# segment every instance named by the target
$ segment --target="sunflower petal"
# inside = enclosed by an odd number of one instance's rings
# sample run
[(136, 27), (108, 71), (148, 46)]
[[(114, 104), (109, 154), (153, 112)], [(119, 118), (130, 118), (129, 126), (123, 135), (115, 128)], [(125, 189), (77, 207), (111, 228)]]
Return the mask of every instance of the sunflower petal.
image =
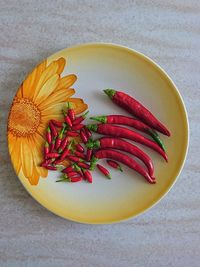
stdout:
[(57, 60), (58, 66), (58, 68), (57, 73), (60, 74), (63, 72), (66, 62), (66, 60), (62, 57)]
[(12, 161), (16, 174), (18, 175), (20, 171), (21, 167), (21, 154), (20, 156), (21, 150), (21, 138), (17, 138), (12, 151), (11, 156)]
[(17, 99), (18, 98), (22, 98), (23, 96), (23, 94), (22, 89), (23, 91), (22, 84), (18, 89), (17, 93), (16, 94)]
[(59, 76), (60, 75), (57, 74), (53, 75), (50, 79), (49, 78), (46, 82), (42, 87), (37, 96), (35, 100), (38, 106), (42, 101), (43, 101), (53, 92), (57, 85), (58, 84)]
[(74, 84), (77, 79), (77, 76), (73, 74), (69, 74), (71, 75), (68, 75), (64, 77), (59, 80), (59, 83), (56, 89), (54, 90), (59, 91), (61, 89), (66, 89), (70, 87)]
[(10, 154), (12, 154), (14, 147), (17, 141), (17, 137), (12, 134), (12, 133), (8, 131), (8, 142), (9, 150)]
[(31, 176), (32, 178), (33, 166), (33, 161), (32, 152), (32, 147), (28, 139), (29, 138), (23, 138), (23, 140), (21, 144), (21, 152), (22, 170), (23, 172), (25, 177), (29, 179)]

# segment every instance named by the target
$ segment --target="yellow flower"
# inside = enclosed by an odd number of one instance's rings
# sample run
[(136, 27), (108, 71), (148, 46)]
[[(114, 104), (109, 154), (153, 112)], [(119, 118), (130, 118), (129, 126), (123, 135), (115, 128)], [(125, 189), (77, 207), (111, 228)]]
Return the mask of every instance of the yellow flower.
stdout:
[(72, 103), (76, 113), (79, 114), (88, 108), (81, 98), (70, 98), (75, 92), (74, 88), (70, 88), (76, 80), (76, 75), (72, 74), (61, 78), (61, 74), (65, 66), (66, 62), (64, 58), (59, 58), (58, 60), (54, 61), (47, 66), (47, 60), (38, 65), (26, 79), (20, 87), (13, 101), (9, 116), (8, 125), (8, 139), (9, 149), (12, 161), (17, 174), (22, 171), (24, 175), (32, 185), (37, 185), (40, 177), (47, 177), (48, 171), (44, 168), (40, 167), (43, 158), (42, 155), (42, 150), (45, 140), (45, 133), (48, 122), (51, 119), (62, 119), (62, 110), (67, 100)]

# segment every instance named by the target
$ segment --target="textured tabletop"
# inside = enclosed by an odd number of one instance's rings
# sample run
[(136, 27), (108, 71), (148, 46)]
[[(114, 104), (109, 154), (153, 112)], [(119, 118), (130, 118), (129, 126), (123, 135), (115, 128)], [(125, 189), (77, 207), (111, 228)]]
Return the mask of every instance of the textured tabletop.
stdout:
[[(178, 267), (187, 266), (199, 266), (200, 254), (200, 166), (199, 162), (200, 112), (200, 4), (200, 0), (148, 0), (128, 1), (124, 0), (92, 1), (44, 1), (0, 0), (0, 263), (0, 267), (27, 266), (74, 266), (122, 267), (143, 266), (153, 267), (172, 266)], [(112, 42), (131, 47), (149, 56), (164, 68), (174, 81), (178, 88), (185, 102), (189, 117), (190, 125), (190, 145), (187, 159), (183, 170), (178, 180), (173, 188), (164, 199), (150, 210), (136, 218), (115, 225), (84, 225), (61, 219), (43, 208), (25, 191), (15, 174), (8, 155), (6, 135), (7, 118), (10, 105), (18, 87), (25, 77), (38, 62), (60, 49), (85, 42)]]

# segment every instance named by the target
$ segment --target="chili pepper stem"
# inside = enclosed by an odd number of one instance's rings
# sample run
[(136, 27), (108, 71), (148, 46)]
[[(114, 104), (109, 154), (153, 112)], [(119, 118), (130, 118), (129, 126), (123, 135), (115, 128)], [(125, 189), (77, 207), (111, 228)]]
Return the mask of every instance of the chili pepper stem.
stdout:
[(164, 144), (163, 141), (162, 141), (157, 133), (158, 132), (156, 132), (153, 130), (148, 130), (148, 131), (152, 138), (163, 150), (164, 151), (166, 152), (166, 149)]
[(115, 95), (116, 91), (112, 89), (106, 89), (102, 91), (106, 92), (104, 93), (108, 95), (108, 97), (112, 99), (113, 96)]
[(99, 116), (95, 117), (90, 117), (91, 121), (92, 120), (98, 121), (102, 123), (106, 123), (107, 121), (107, 120), (106, 116)]

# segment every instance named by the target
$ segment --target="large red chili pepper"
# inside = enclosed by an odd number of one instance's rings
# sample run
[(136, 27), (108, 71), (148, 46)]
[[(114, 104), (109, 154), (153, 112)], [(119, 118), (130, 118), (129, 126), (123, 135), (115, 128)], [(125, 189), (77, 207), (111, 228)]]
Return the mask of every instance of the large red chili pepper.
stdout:
[(63, 122), (62, 122), (55, 120), (51, 120), (54, 125), (55, 126), (59, 128), (62, 128), (63, 126)]
[(112, 101), (126, 110), (130, 113), (139, 118), (144, 122), (153, 128), (164, 134), (168, 136), (170, 136), (170, 132), (169, 131), (155, 116), (138, 101), (129, 95), (122, 92), (111, 89), (107, 89), (103, 91), (109, 96)]
[(73, 108), (72, 110), (72, 105), (69, 101), (68, 104), (68, 115), (72, 123), (75, 119), (75, 112)]
[(65, 149), (69, 141), (69, 139), (67, 136), (65, 137), (64, 138), (62, 141), (58, 151), (60, 153)]
[(46, 156), (49, 152), (49, 147), (50, 147), (48, 142), (45, 142), (44, 151), (44, 158), (46, 158)]
[(81, 144), (77, 144), (76, 146), (76, 150), (83, 153), (84, 151), (84, 149), (82, 145)]
[(166, 153), (162, 150), (158, 144), (151, 140), (143, 136), (136, 132), (123, 127), (111, 125), (112, 124), (90, 124), (92, 125), (87, 125), (88, 128), (93, 131), (102, 134), (117, 137), (129, 139), (144, 145), (151, 148), (155, 151), (157, 151), (167, 162), (167, 157)]
[(121, 166), (120, 167), (120, 163), (119, 165), (116, 161), (110, 160), (108, 160), (106, 161), (108, 165), (112, 167), (121, 171), (122, 173), (123, 171), (123, 170)]
[(97, 164), (97, 168), (99, 169), (101, 173), (109, 179), (111, 179), (110, 173), (109, 172), (106, 168), (99, 164)]
[(50, 130), (51, 128), (51, 132), (53, 136), (54, 137), (55, 137), (59, 134), (58, 133), (55, 127), (51, 121), (49, 123)]
[(88, 110), (86, 113), (85, 113), (81, 116), (80, 116), (73, 121), (73, 125), (77, 125), (81, 123), (86, 117), (89, 112)]
[(51, 144), (52, 140), (51, 131), (49, 126), (47, 129), (46, 135), (46, 139), (49, 144)]
[(165, 152), (165, 147), (162, 141), (157, 133), (147, 125), (144, 123), (136, 119), (133, 119), (133, 118), (121, 115), (109, 115), (107, 116), (103, 116), (91, 117), (90, 119), (98, 121), (105, 124), (105, 123), (112, 124), (116, 124), (130, 126), (134, 128), (150, 135), (158, 144)]
[(154, 177), (153, 179), (146, 170), (133, 159), (126, 155), (118, 151), (109, 149), (101, 149), (95, 152), (95, 156), (97, 159), (101, 159), (105, 158), (109, 159), (116, 160), (126, 165), (130, 168), (134, 170), (143, 176), (148, 182), (153, 184), (154, 183), (155, 183)]
[(153, 163), (150, 157), (144, 152), (136, 146), (122, 139), (109, 137), (103, 137), (99, 139), (94, 141), (87, 144), (87, 146), (92, 147), (95, 149), (100, 149), (98, 148), (104, 149), (109, 148), (121, 150), (129, 153), (137, 157), (138, 158), (147, 166), (150, 176), (153, 176), (154, 172), (154, 168)]
[(82, 169), (84, 176), (89, 183), (92, 183), (92, 179), (93, 181), (91, 173), (87, 170), (86, 169)]
[(64, 125), (61, 131), (57, 137), (55, 144), (55, 148), (56, 150), (60, 147), (62, 140), (63, 134), (66, 128), (66, 126)]

